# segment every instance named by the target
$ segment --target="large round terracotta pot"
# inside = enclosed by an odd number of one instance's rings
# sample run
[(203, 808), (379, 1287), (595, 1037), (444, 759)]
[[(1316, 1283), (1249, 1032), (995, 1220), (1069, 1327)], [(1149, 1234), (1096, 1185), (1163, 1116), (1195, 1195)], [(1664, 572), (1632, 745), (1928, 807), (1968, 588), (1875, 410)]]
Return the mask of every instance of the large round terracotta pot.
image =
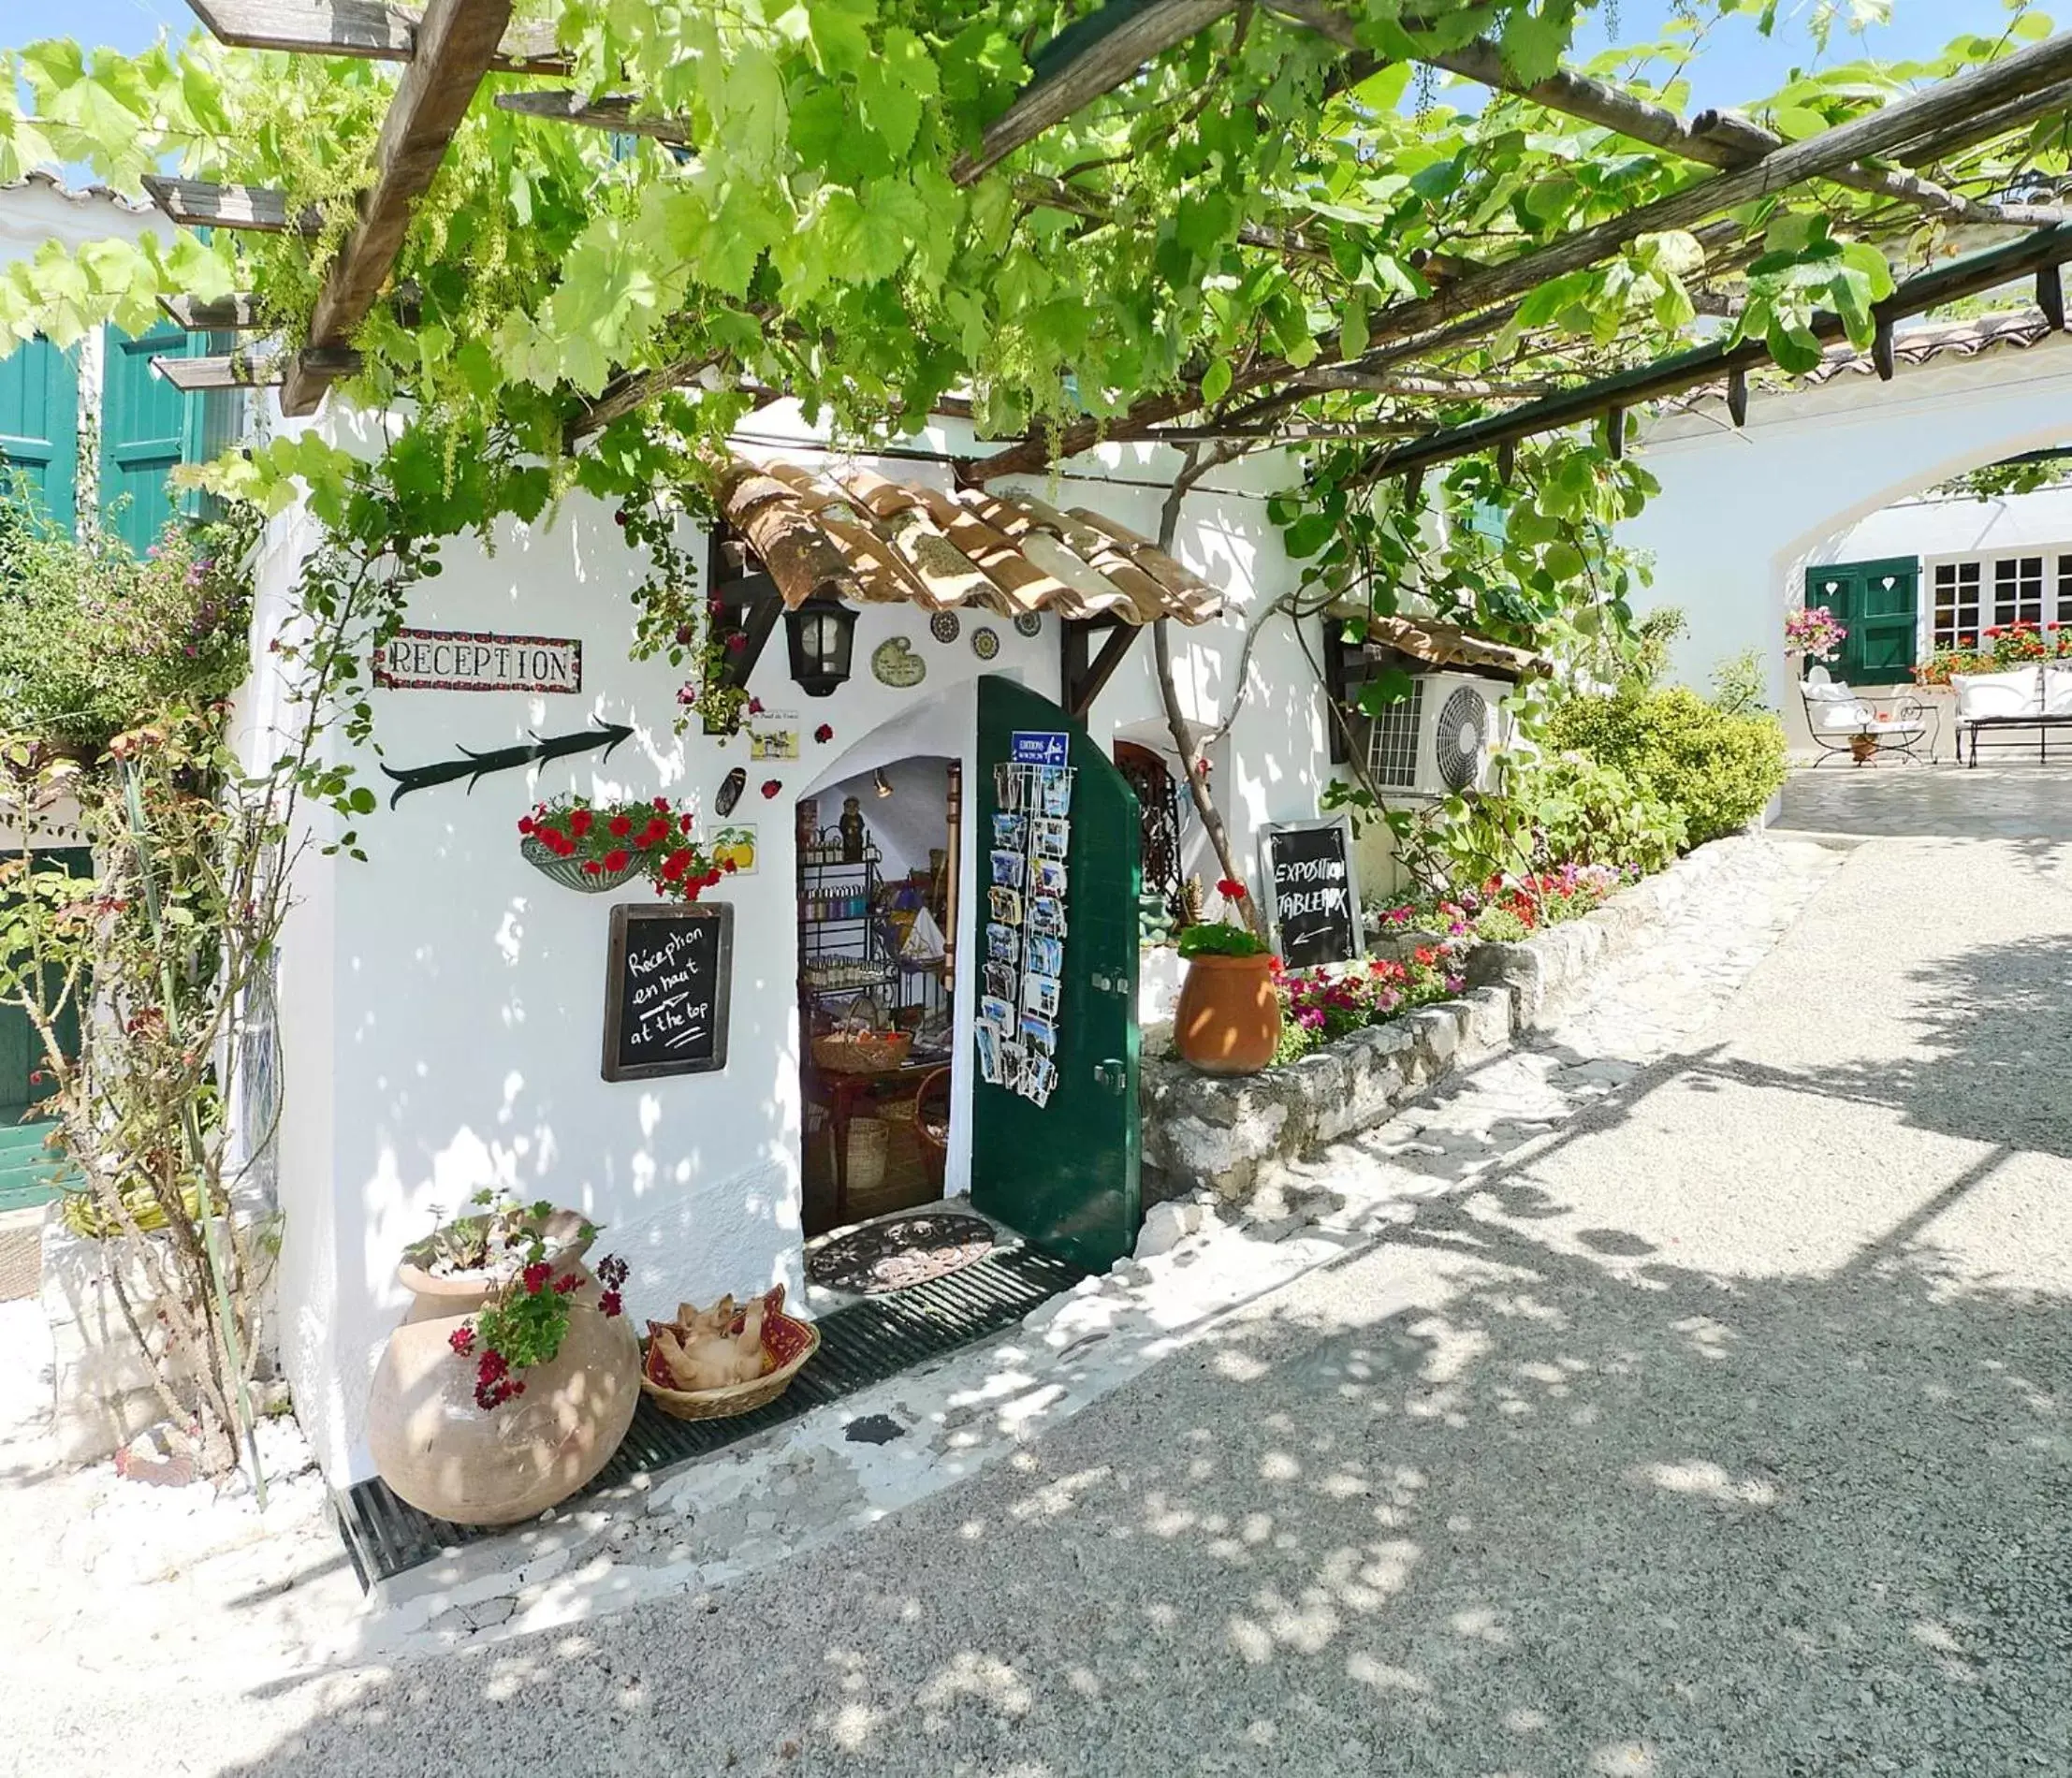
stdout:
[(1186, 1061), (1201, 1071), (1222, 1075), (1255, 1073), (1272, 1062), (1282, 1031), (1279, 1001), (1273, 984), (1271, 956), (1264, 953), (1245, 956), (1202, 954), (1189, 959), (1178, 998), (1174, 1026), (1175, 1049)]
[(438, 1278), (406, 1263), (399, 1275), (418, 1295), (402, 1324), (391, 1335), (373, 1379), (368, 1408), (368, 1439), (377, 1471), (396, 1495), (435, 1518), (464, 1524), (507, 1525), (534, 1516), (587, 1485), (609, 1461), (624, 1436), (640, 1400), (638, 1342), (628, 1316), (606, 1317), (599, 1308), (600, 1286), (565, 1247), (559, 1264), (578, 1270), (584, 1282), (572, 1295), (569, 1327), (555, 1360), (524, 1372), (525, 1393), (487, 1411), (474, 1401), (475, 1365), (453, 1351), (450, 1335), (482, 1305), (492, 1281), (479, 1275)]

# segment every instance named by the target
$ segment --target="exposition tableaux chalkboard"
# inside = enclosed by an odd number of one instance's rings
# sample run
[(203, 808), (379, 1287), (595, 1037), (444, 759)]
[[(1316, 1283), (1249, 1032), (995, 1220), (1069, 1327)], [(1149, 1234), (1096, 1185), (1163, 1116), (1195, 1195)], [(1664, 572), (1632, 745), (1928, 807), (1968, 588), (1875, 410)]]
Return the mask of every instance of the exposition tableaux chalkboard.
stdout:
[(674, 907), (621, 904), (611, 909), (603, 1067), (604, 1079), (615, 1081), (722, 1070), (726, 1061), (731, 968), (732, 905), (723, 903)]
[(1278, 955), (1288, 969), (1303, 969), (1351, 960), (1363, 954), (1357, 895), (1351, 862), (1350, 823), (1340, 819), (1272, 825), (1263, 830), (1262, 846), (1268, 900), (1267, 912)]

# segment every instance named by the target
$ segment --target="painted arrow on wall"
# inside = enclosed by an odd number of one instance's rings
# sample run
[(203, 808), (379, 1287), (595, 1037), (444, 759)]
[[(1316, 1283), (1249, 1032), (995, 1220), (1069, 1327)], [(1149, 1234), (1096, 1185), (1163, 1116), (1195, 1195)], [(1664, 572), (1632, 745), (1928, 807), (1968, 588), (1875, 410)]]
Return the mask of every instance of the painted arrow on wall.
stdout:
[(398, 770), (385, 765), (381, 769), (398, 784), (390, 798), (391, 809), (408, 793), (466, 779), (470, 792), (482, 777), (496, 772), (521, 767), (533, 763), (576, 754), (602, 746), (604, 758), (635, 733), (629, 726), (601, 722), (591, 729), (483, 752), (460, 748), (461, 758)]

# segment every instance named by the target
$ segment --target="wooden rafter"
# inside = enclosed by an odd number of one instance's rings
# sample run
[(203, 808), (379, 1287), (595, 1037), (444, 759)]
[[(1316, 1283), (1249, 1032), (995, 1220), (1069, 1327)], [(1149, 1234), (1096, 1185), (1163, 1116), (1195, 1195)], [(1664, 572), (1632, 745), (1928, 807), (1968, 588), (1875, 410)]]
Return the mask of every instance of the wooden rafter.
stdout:
[[(1498, 44), (1476, 38), (1456, 49), (1431, 52), (1432, 65), (1495, 90), (1527, 98), (1547, 109), (1598, 124), (1698, 163), (1727, 170), (1745, 167), (1786, 147), (1786, 138), (1733, 111), (1709, 110), (1687, 122), (1667, 108), (1628, 95), (1602, 81), (1564, 69), (1539, 81), (1522, 81), (1509, 71)], [(1977, 225), (2028, 227), (2056, 223), (2063, 215), (2033, 206), (1982, 204), (1913, 174), (1890, 168), (1853, 163), (1834, 168), (1823, 175), (1831, 182)], [(1274, 0), (1274, 10), (1347, 47), (1357, 47), (1357, 19), (1320, 0)]]
[[(1704, 220), (1958, 124), (1986, 108), (2016, 100), (2072, 75), (2072, 34), (2060, 34), (2003, 59), (1726, 172), (1497, 264), (1476, 269), (1425, 298), (1391, 306), (1369, 317), (1369, 343), (1386, 345), (1518, 299), (1544, 282), (1611, 259), (1643, 234), (1689, 229)], [(961, 468), (970, 482), (1040, 470), (1050, 461), (1085, 450), (1104, 436), (1142, 436), (1142, 430), (1199, 407), (1199, 394), (1181, 389), (1140, 401), (1118, 421), (1085, 421), (1062, 428), (1051, 438), (1034, 437)], [(1325, 366), (1338, 357), (1335, 348), (1319, 352)], [(1277, 379), (1262, 375), (1251, 386)]]
[[(308, 337), (312, 348), (347, 347), (389, 277), (405, 235), (414, 203), (428, 189), (509, 23), (511, 0), (431, 0), (416, 30), (415, 51), (384, 119), (373, 154), (373, 182), (358, 202), (359, 219), (340, 246), (313, 309)], [(287, 374), (280, 402), (284, 414), (297, 416), (314, 412), (331, 378), (299, 358)]]
[(260, 311), (258, 299), (253, 293), (237, 293), (223, 299), (206, 300), (184, 295), (158, 297), (159, 308), (177, 325), (189, 332), (231, 332), (258, 330), (269, 325)]
[(1010, 153), (1133, 77), (1145, 64), (1234, 10), (1235, 0), (1145, 0), (1135, 6), (1111, 4), (1080, 22), (1087, 34), (1078, 49), (1056, 66), (1038, 65), (1043, 71), (984, 133), (979, 148), (957, 157), (950, 175), (959, 185), (969, 185)]
[[(154, 357), (151, 362), (158, 375), (183, 393), (220, 389), (278, 386), (285, 379), (288, 368), (284, 354), (241, 352), (228, 355), (194, 357), (168, 355)], [(322, 373), (334, 378), (357, 374), (361, 367), (361, 354), (350, 348), (312, 349), (299, 356), (312, 361)]]
[(322, 214), (313, 206), (291, 217), (285, 194), (273, 189), (239, 183), (228, 184), (147, 173), (141, 178), (142, 187), (161, 212), (177, 225), (258, 232), (295, 233), (314, 237), (322, 231)]
[(635, 95), (629, 94), (601, 95), (587, 100), (577, 94), (562, 88), (538, 91), (497, 94), (493, 101), (498, 109), (540, 119), (625, 134), (637, 135), (673, 145), (689, 145), (691, 138), (688, 123), (675, 118), (635, 116)]
[[(218, 40), (235, 47), (398, 62), (412, 61), (425, 16), (413, 9), (374, 0), (187, 0), (199, 20)], [(505, 31), (489, 65), (499, 71), (545, 73), (566, 71), (570, 59), (558, 47), (551, 25), (521, 24)]]
[[(1769, 362), (1768, 345), (1758, 338), (1732, 344), (1714, 343), (1671, 356), (1509, 411), (1378, 453), (1363, 469), (1364, 479), (1418, 473), (1437, 464), (1587, 422), (1612, 412), (1727, 379), (1730, 404), (1745, 412), (1747, 372)], [(2072, 224), (2065, 224), (1922, 273), (1903, 283), (1873, 310), (1879, 335), (1889, 342), (1893, 323), (2072, 259)], [(1809, 324), (1816, 337), (1830, 342), (1846, 337), (1841, 316), (1822, 311)]]

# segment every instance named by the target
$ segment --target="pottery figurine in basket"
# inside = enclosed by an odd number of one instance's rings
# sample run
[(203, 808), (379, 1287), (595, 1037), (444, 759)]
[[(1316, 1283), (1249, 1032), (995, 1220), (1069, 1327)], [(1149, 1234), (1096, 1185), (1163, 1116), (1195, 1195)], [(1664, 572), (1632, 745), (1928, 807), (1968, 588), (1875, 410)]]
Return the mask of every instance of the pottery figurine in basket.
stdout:
[(768, 1302), (759, 1296), (739, 1306), (729, 1294), (709, 1309), (700, 1310), (691, 1304), (680, 1304), (674, 1323), (649, 1323), (649, 1377), (658, 1384), (687, 1392), (710, 1391), (756, 1380), (769, 1368), (769, 1360), (764, 1345), (764, 1322)]

